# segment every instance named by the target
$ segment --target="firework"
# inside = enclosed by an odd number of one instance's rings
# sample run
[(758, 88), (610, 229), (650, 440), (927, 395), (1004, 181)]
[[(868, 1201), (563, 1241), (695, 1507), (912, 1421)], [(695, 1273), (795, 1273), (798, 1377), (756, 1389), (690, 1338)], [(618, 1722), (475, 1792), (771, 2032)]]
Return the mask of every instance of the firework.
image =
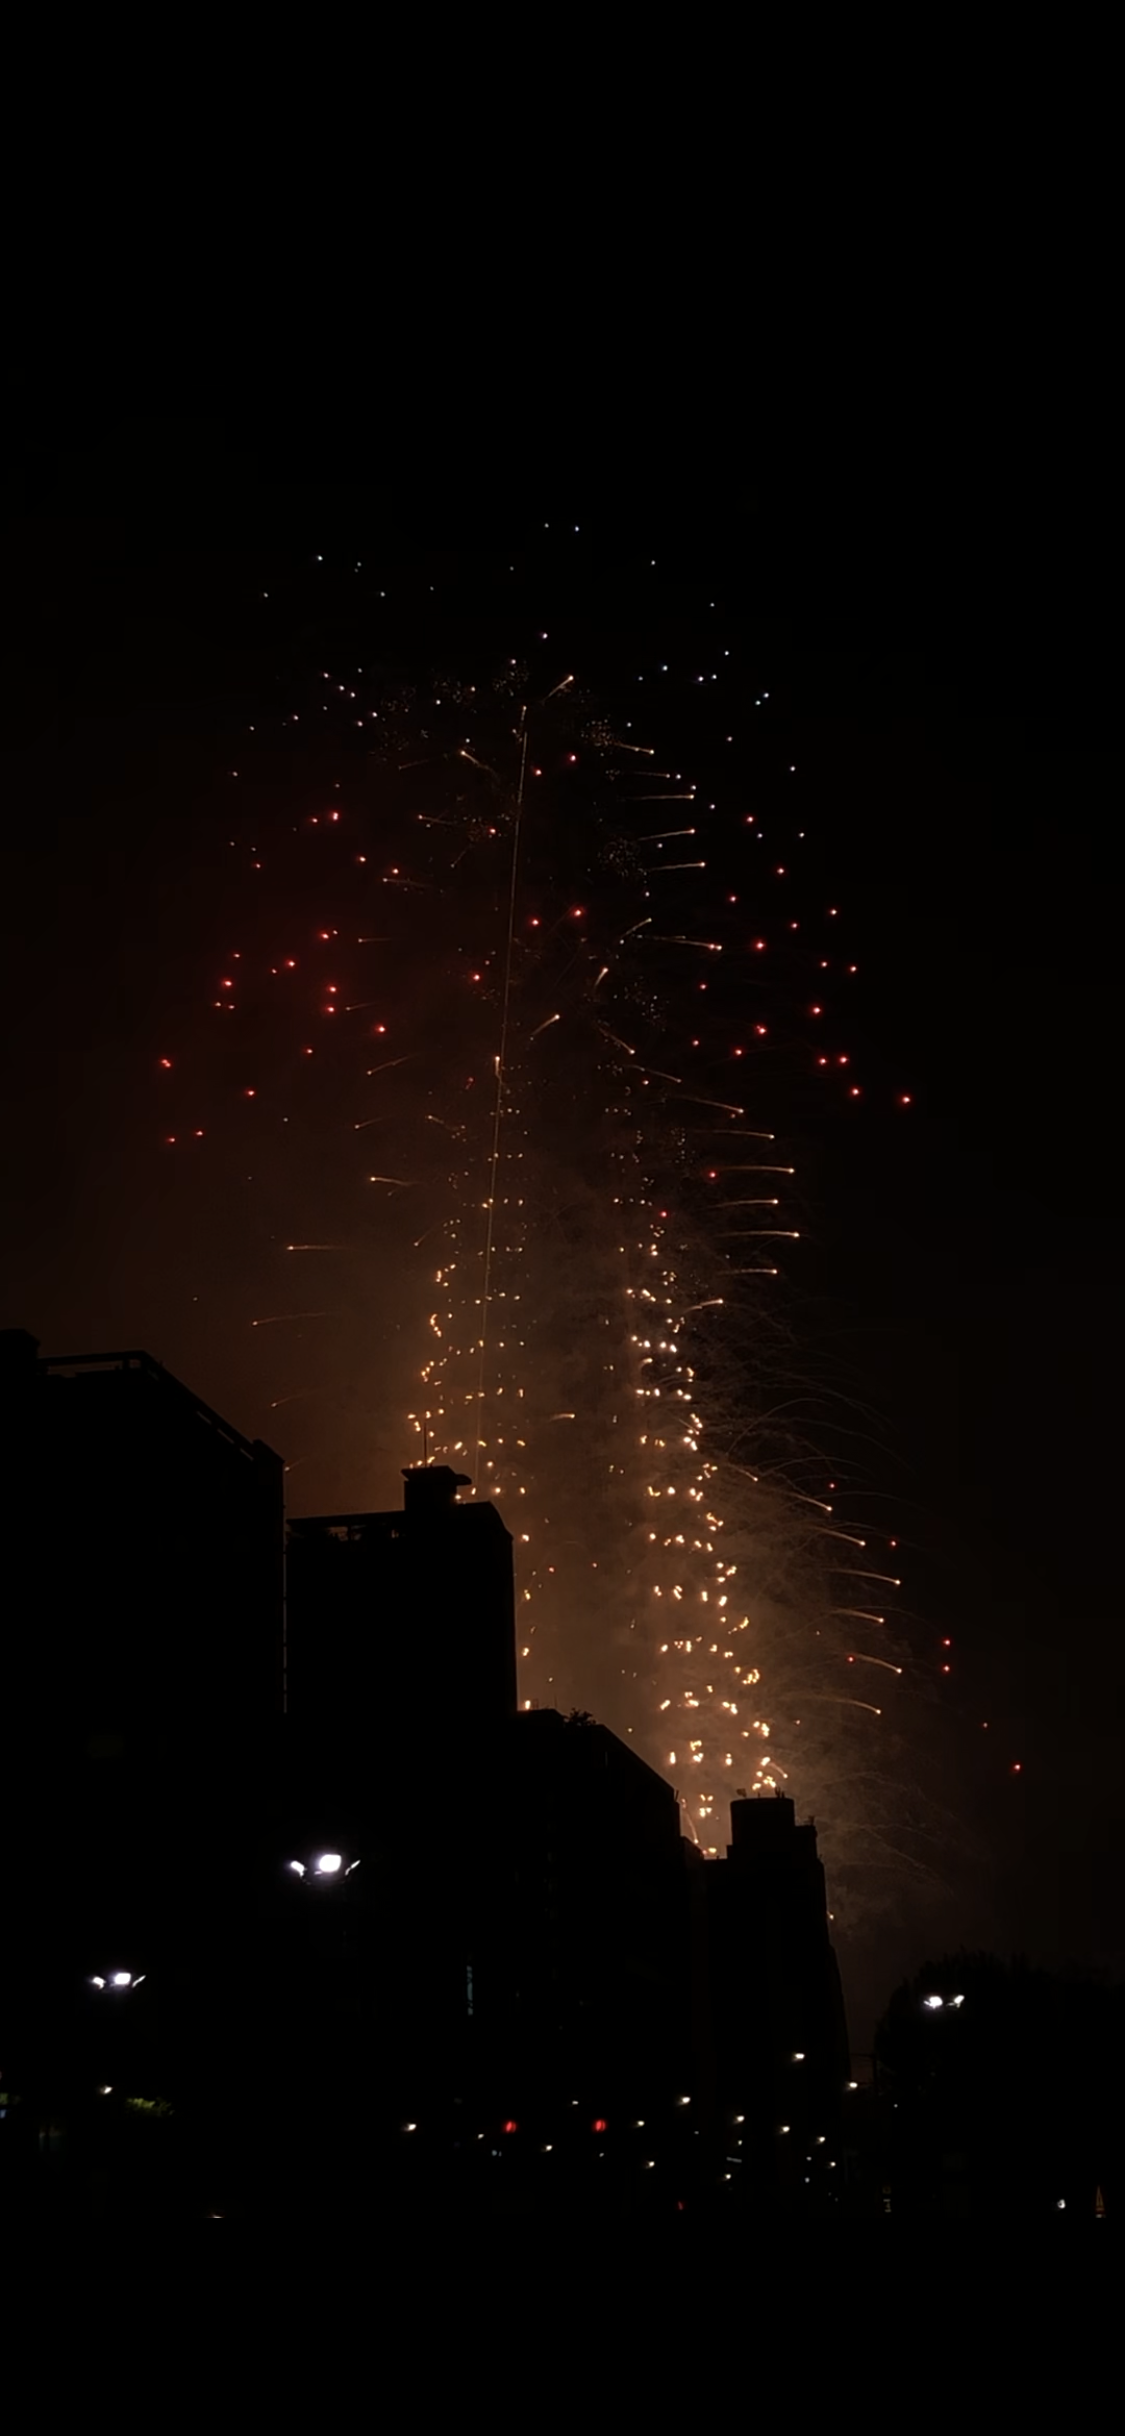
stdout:
[(776, 1301), (783, 1248), (798, 1236), (793, 1163), (773, 1116), (795, 1071), (856, 1094), (845, 1049), (823, 1050), (840, 963), (832, 905), (795, 916), (797, 838), (766, 848), (752, 810), (702, 792), (658, 741), (596, 709), (571, 676), (509, 663), (498, 674), (410, 686), (325, 670), (286, 717), (285, 749), (251, 766), (217, 894), (226, 934), (184, 1051), (160, 1067), (185, 1110), (164, 1143), (207, 1142), (207, 1180), (184, 1185), (242, 1245), (226, 1323), (256, 1333), (262, 1408), (287, 1407), (305, 1507), (362, 1507), (380, 1460), (448, 1460), (499, 1506), (515, 1539), (521, 1699), (597, 1710), (680, 1789), (689, 1833), (715, 1851), (733, 1792), (785, 1786), (828, 1810), (845, 1782), (854, 1819), (858, 1737), (875, 1728), (898, 1667), (881, 1610), (842, 1601), (834, 1560), (864, 1543), (834, 1523), (816, 1451), (776, 1413), (788, 1356)]

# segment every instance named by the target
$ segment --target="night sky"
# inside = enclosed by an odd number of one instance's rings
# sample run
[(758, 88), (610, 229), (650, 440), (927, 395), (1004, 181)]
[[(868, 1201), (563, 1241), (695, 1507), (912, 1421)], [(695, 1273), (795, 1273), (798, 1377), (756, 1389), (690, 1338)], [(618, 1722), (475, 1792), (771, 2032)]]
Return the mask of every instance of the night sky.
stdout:
[[(716, 465), (706, 484), (526, 481), (482, 494), (469, 478), (373, 485), (353, 447), (330, 483), (309, 433), (266, 449), (232, 425), (133, 427), (32, 453), (8, 513), (4, 663), (4, 1324), (30, 1327), (50, 1353), (142, 1343), (234, 1422), (295, 1458), (290, 1505), (397, 1501), (397, 1470), (416, 1450), (383, 1416), (355, 1478), (269, 1415), (248, 1327), (258, 1282), (231, 1269), (209, 1318), (198, 1199), (183, 1207), (155, 1159), (154, 1067), (175, 1008), (189, 1043), (215, 934), (214, 846), (230, 816), (237, 738), (272, 719), (277, 731), (252, 783), (280, 798), (296, 765), (279, 724), (314, 668), (467, 666), (523, 649), (540, 607), (559, 654), (615, 716), (642, 720), (635, 679), (668, 663), (685, 679), (651, 714), (706, 792), (727, 725), (740, 737), (736, 790), (761, 823), (806, 825), (809, 851), (799, 904), (837, 904), (853, 989), (830, 1015), (862, 1097), (817, 1074), (811, 1048), (759, 1066), (759, 1097), (794, 1149), (802, 1241), (783, 1250), (787, 1364), (825, 1468), (903, 1558), (900, 1632), (926, 1703), (908, 1710), (897, 1764), (937, 1779), (932, 1880), (906, 1875), (842, 1947), (857, 2044), (895, 1979), (944, 1942), (986, 1943), (1047, 1959), (1120, 1969), (1121, 1665), (1113, 1520), (1119, 1320), (1115, 1152), (1118, 905), (1110, 866), (1122, 799), (1116, 674), (1103, 641), (1084, 632), (1057, 552), (1005, 554), (983, 515), (940, 549), (940, 580), (904, 582), (889, 504), (872, 520), (882, 548), (853, 582), (863, 524), (827, 511), (793, 473), (748, 484)], [(734, 664), (721, 704), (688, 686), (720, 630)], [(372, 590), (392, 596), (377, 633)]]

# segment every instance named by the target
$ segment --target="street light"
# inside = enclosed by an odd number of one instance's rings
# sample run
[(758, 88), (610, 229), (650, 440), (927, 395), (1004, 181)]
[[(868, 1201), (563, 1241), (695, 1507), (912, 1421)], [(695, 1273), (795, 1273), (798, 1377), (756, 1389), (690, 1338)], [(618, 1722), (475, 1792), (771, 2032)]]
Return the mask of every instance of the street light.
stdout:
[(358, 1858), (348, 1861), (340, 1851), (326, 1850), (313, 1855), (306, 1861), (291, 1859), (286, 1864), (287, 1870), (303, 1879), (330, 1881), (348, 1878), (360, 1863)]

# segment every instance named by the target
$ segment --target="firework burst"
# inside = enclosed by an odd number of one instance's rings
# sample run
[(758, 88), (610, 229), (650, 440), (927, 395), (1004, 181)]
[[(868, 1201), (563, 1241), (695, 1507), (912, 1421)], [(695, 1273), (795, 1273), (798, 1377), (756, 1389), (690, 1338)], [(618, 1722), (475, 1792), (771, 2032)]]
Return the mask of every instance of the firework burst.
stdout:
[[(771, 1123), (787, 1059), (818, 1065), (836, 950), (831, 907), (801, 936), (789, 863), (762, 854), (752, 811), (708, 800), (668, 754), (588, 701), (572, 677), (508, 663), (497, 676), (405, 686), (324, 671), (288, 718), (283, 754), (263, 753), (218, 892), (227, 940), (207, 990), (210, 1048), (195, 1029), (170, 1067), (185, 1110), (166, 1142), (208, 1141), (208, 1205), (245, 1238), (245, 1279), (269, 1283), (268, 1303), (250, 1314), (262, 1352), (261, 1403), (288, 1409), (302, 1499), (360, 1507), (372, 1444), (451, 1463), (500, 1506), (516, 1543), (521, 1699), (597, 1710), (680, 1789), (687, 1827), (706, 1851), (719, 1846), (732, 1793), (783, 1786), (828, 1812), (845, 1782), (852, 1856), (875, 1729), (900, 1666), (881, 1606), (842, 1600), (833, 1562), (864, 1544), (808, 1486), (816, 1453), (771, 1412), (785, 1359), (777, 1296), (785, 1247), (798, 1236), (792, 1159)], [(716, 885), (732, 868), (732, 838), (751, 866), (744, 888)], [(846, 1052), (834, 1053), (829, 1073), (850, 1092)]]

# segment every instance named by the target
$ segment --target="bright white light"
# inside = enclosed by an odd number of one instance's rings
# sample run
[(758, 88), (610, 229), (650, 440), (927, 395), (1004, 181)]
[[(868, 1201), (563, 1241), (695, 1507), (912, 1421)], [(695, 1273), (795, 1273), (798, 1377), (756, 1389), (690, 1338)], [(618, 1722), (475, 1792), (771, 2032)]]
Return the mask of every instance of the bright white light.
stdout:
[(948, 1999), (950, 2007), (954, 2008), (958, 2008), (962, 2006), (965, 2000), (964, 1995), (959, 1993)]
[(1067, 2203), (1063, 2197), (1056, 2201), (1056, 2207), (1059, 2211), (1065, 2209)]
[(327, 1852), (318, 1856), (315, 1865), (316, 1875), (335, 1875), (343, 1868), (343, 1857), (340, 1853)]
[(417, 2124), (413, 2122), (408, 2122), (403, 2127), (405, 2132), (411, 2133), (417, 2130)]
[(286, 1865), (287, 1869), (303, 1877), (305, 1873), (305, 1865), (296, 1860), (290, 1860)]
[(925, 2009), (935, 2011), (942, 2008), (944, 2000), (940, 1995), (932, 1994), (922, 1999)]
[(681, 2106), (687, 2106), (691, 2101), (689, 2096), (684, 2095), (677, 2098), (676, 2103)]
[(794, 2051), (792, 2058), (793, 2062), (797, 2062), (806, 2060), (805, 2055), (805, 2051)]
[(106, 1983), (103, 1977), (95, 1975), (91, 1978), (91, 1983), (95, 1988), (104, 1989)]
[(132, 1983), (132, 1974), (126, 1971), (120, 1971), (111, 1974), (111, 1984), (116, 1987), (129, 1987)]

